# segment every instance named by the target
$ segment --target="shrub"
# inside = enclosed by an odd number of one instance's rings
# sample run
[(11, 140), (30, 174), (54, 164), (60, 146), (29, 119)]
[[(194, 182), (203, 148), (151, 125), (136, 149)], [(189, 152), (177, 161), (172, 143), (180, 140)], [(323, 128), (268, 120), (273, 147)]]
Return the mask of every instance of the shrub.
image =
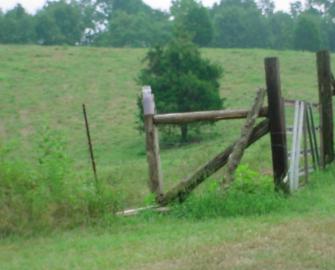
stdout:
[(66, 154), (66, 146), (65, 141), (60, 134), (47, 128), (41, 134), (41, 139), (38, 148), (39, 156), (37, 166), (33, 169), (25, 163), (8, 158), (9, 151), (0, 151), (0, 235), (3, 236), (14, 233), (33, 233), (37, 231), (49, 230), (57, 228), (71, 228), (75, 226), (82, 225), (95, 222), (107, 214), (113, 215), (119, 205), (119, 200), (111, 186), (101, 181), (98, 190), (93, 181), (89, 181), (79, 178), (71, 170), (73, 166), (71, 161)]
[(272, 179), (267, 176), (263, 176), (244, 165), (242, 165), (237, 169), (235, 181), (228, 190), (228, 191), (224, 193), (219, 189), (219, 185), (217, 182), (213, 182), (207, 187), (207, 191), (200, 194), (193, 195), (183, 204), (174, 206), (172, 211), (173, 215), (180, 217), (203, 218), (238, 216), (263, 215), (278, 210), (283, 204), (284, 198), (281, 194), (274, 192)]
[[(220, 66), (211, 63), (207, 60), (202, 58), (199, 50), (189, 39), (178, 35), (176, 38), (169, 42), (167, 46), (163, 47), (158, 46), (150, 50), (145, 59), (147, 63), (147, 67), (141, 70), (139, 77), (139, 83), (143, 85), (148, 85), (152, 86), (156, 101), (156, 105), (158, 113), (188, 112), (194, 111), (222, 109), (223, 101), (220, 97), (219, 92), (219, 83), (218, 81), (222, 74), (222, 70)], [(179, 126), (181, 133), (181, 141), (188, 141), (188, 125), (183, 124)], [(140, 119), (143, 120), (141, 102), (139, 99), (138, 104), (140, 115)]]

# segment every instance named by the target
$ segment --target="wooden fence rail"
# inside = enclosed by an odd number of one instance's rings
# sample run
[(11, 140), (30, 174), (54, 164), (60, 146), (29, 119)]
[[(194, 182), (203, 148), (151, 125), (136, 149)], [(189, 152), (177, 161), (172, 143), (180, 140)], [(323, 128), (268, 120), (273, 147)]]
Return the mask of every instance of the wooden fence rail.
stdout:
[[(143, 102), (147, 157), (149, 168), (149, 183), (150, 191), (156, 194), (156, 202), (164, 206), (175, 200), (183, 201), (200, 183), (224, 166), (227, 162), (236, 142), (202, 166), (189, 176), (167, 192), (163, 194), (163, 179), (160, 162), (158, 133), (157, 126), (169, 124), (183, 124), (201, 121), (212, 121), (247, 118), (251, 110), (227, 110), (161, 114), (156, 114), (153, 94), (150, 87), (143, 87)], [(266, 118), (254, 128), (252, 134), (247, 143), (247, 147), (256, 142), (266, 134), (270, 132), (274, 182), (276, 191), (290, 192), (289, 185), (287, 179), (289, 168), (288, 153), (284, 104), (294, 105), (295, 101), (282, 98), (281, 87), (279, 60), (275, 58), (266, 58), (264, 62), (265, 70), (266, 87), (268, 99), (268, 107), (261, 107), (258, 117)], [(303, 152), (306, 160), (309, 153), (307, 147), (307, 135), (309, 139), (313, 160), (313, 165), (317, 164), (319, 159), (315, 136), (310, 131), (316, 129), (311, 118), (312, 106), (320, 110), (320, 131), (321, 165), (325, 166), (334, 160), (333, 119), (332, 97), (335, 83), (330, 69), (330, 53), (323, 51), (317, 54), (318, 79), (319, 85), (319, 103), (308, 103), (307, 109), (304, 109), (305, 115), (300, 116), (306, 118), (306, 127), (299, 133), (304, 132), (304, 151), (300, 151), (299, 147), (290, 155), (298, 158)], [(305, 161), (305, 174), (312, 170)], [(301, 176), (301, 171), (297, 170), (299, 175), (295, 177)]]
[[(243, 119), (248, 116), (249, 110), (242, 109), (236, 110), (224, 110), (212, 111), (192, 112), (182, 113), (164, 114), (160, 114), (154, 115), (154, 122), (156, 125), (169, 124), (183, 124), (195, 122), (200, 121), (215, 121), (222, 120)], [(267, 107), (264, 107), (260, 110), (259, 117), (267, 117), (268, 109)]]
[[(177, 200), (181, 202), (185, 200), (192, 190), (193, 190), (207, 178), (216, 172), (225, 165), (228, 161), (229, 157), (233, 150), (235, 143), (226, 148), (223, 152), (219, 154), (208, 162), (196, 170), (195, 173), (188, 177), (177, 185), (164, 195), (160, 201), (159, 200), (160, 205), (165, 206), (171, 202)], [(269, 120), (264, 120), (254, 128), (249, 140), (248, 139), (247, 147), (248, 147), (257, 141), (269, 132)]]

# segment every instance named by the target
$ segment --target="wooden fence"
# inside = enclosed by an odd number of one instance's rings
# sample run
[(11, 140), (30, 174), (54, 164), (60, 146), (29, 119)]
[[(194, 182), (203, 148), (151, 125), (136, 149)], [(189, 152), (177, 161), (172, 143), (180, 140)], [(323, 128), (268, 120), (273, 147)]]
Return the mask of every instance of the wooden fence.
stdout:
[[(149, 168), (149, 185), (150, 191), (156, 195), (156, 202), (163, 206), (175, 200), (183, 201), (188, 195), (193, 190), (207, 178), (226, 165), (237, 141), (199, 168), (188, 177), (182, 181), (166, 193), (163, 192), (163, 176), (161, 168), (158, 127), (159, 125), (174, 124), (182, 124), (200, 121), (212, 121), (242, 119), (249, 117), (250, 111), (245, 109), (237, 110), (228, 110), (195, 112), (164, 114), (157, 114), (155, 107), (154, 96), (149, 85), (143, 88), (143, 100), (144, 122), (146, 137), (146, 149)], [(278, 58), (266, 58), (264, 63), (265, 67), (266, 89), (268, 100), (268, 106), (260, 109), (258, 117), (265, 119), (252, 129), (245, 145), (247, 147), (256, 142), (266, 134), (270, 132), (274, 185), (276, 190), (288, 193), (293, 189), (287, 181), (289, 170), (289, 155), (287, 139), (287, 131), (285, 117), (284, 99), (281, 90), (280, 67)], [(332, 97), (335, 91), (335, 82), (331, 72), (330, 59), (330, 55), (328, 51), (321, 51), (317, 53), (317, 69), (319, 89), (319, 104), (312, 104), (318, 106), (320, 114), (320, 151), (316, 152), (320, 159), (321, 167), (324, 168), (334, 160), (333, 117)], [(318, 149), (311, 138), (313, 134), (310, 134), (311, 147)], [(311, 150), (306, 148), (306, 143), (303, 150), (305, 155)], [(300, 149), (294, 149), (298, 151), (298, 156), (300, 156)], [(285, 101), (288, 103), (295, 103), (295, 101)]]

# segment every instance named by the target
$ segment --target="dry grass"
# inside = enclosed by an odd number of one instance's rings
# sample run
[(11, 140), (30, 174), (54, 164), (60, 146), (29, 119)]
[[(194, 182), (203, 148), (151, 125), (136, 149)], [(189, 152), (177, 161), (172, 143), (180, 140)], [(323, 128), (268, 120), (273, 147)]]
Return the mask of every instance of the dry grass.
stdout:
[(156, 269), (165, 270), (179, 269), (200, 270), (209, 269), (213, 270), (218, 269), (267, 269), (272, 270), (293, 269), (297, 270), (316, 269), (334, 269), (335, 265), (335, 218), (314, 219), (314, 217), (306, 219), (297, 219), (269, 227), (267, 232), (256, 233), (253, 237), (237, 241), (226, 241), (216, 245), (206, 245), (196, 249), (173, 260), (160, 261), (153, 264), (144, 265), (136, 269)]

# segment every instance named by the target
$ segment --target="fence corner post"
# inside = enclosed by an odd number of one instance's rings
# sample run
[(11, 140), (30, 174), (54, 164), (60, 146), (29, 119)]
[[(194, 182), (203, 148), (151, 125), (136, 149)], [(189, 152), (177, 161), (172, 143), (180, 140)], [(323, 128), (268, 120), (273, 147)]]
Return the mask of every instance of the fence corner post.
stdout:
[(331, 69), (330, 54), (328, 50), (324, 50), (317, 53), (317, 68), (318, 78), (320, 110), (320, 142), (321, 166), (324, 168), (329, 164), (334, 161), (334, 143), (333, 120), (333, 115), (332, 98), (333, 94), (332, 89), (332, 76)]
[(146, 138), (146, 148), (147, 158), (149, 169), (149, 185), (150, 191), (156, 195), (156, 201), (158, 202), (163, 195), (163, 189), (162, 185), (163, 181), (162, 176), (160, 160), (160, 154), (159, 145), (158, 132), (157, 128), (154, 123), (155, 107), (154, 96), (150, 86), (144, 86), (142, 90), (142, 98), (144, 117), (144, 126)]
[(280, 68), (278, 58), (265, 58), (265, 66), (266, 80), (268, 99), (268, 116), (270, 123), (271, 146), (273, 167), (274, 181), (276, 191), (282, 191), (289, 194), (289, 189), (288, 184), (284, 182), (288, 172), (288, 161), (287, 144), (286, 129), (285, 118), (284, 103), (281, 91)]

